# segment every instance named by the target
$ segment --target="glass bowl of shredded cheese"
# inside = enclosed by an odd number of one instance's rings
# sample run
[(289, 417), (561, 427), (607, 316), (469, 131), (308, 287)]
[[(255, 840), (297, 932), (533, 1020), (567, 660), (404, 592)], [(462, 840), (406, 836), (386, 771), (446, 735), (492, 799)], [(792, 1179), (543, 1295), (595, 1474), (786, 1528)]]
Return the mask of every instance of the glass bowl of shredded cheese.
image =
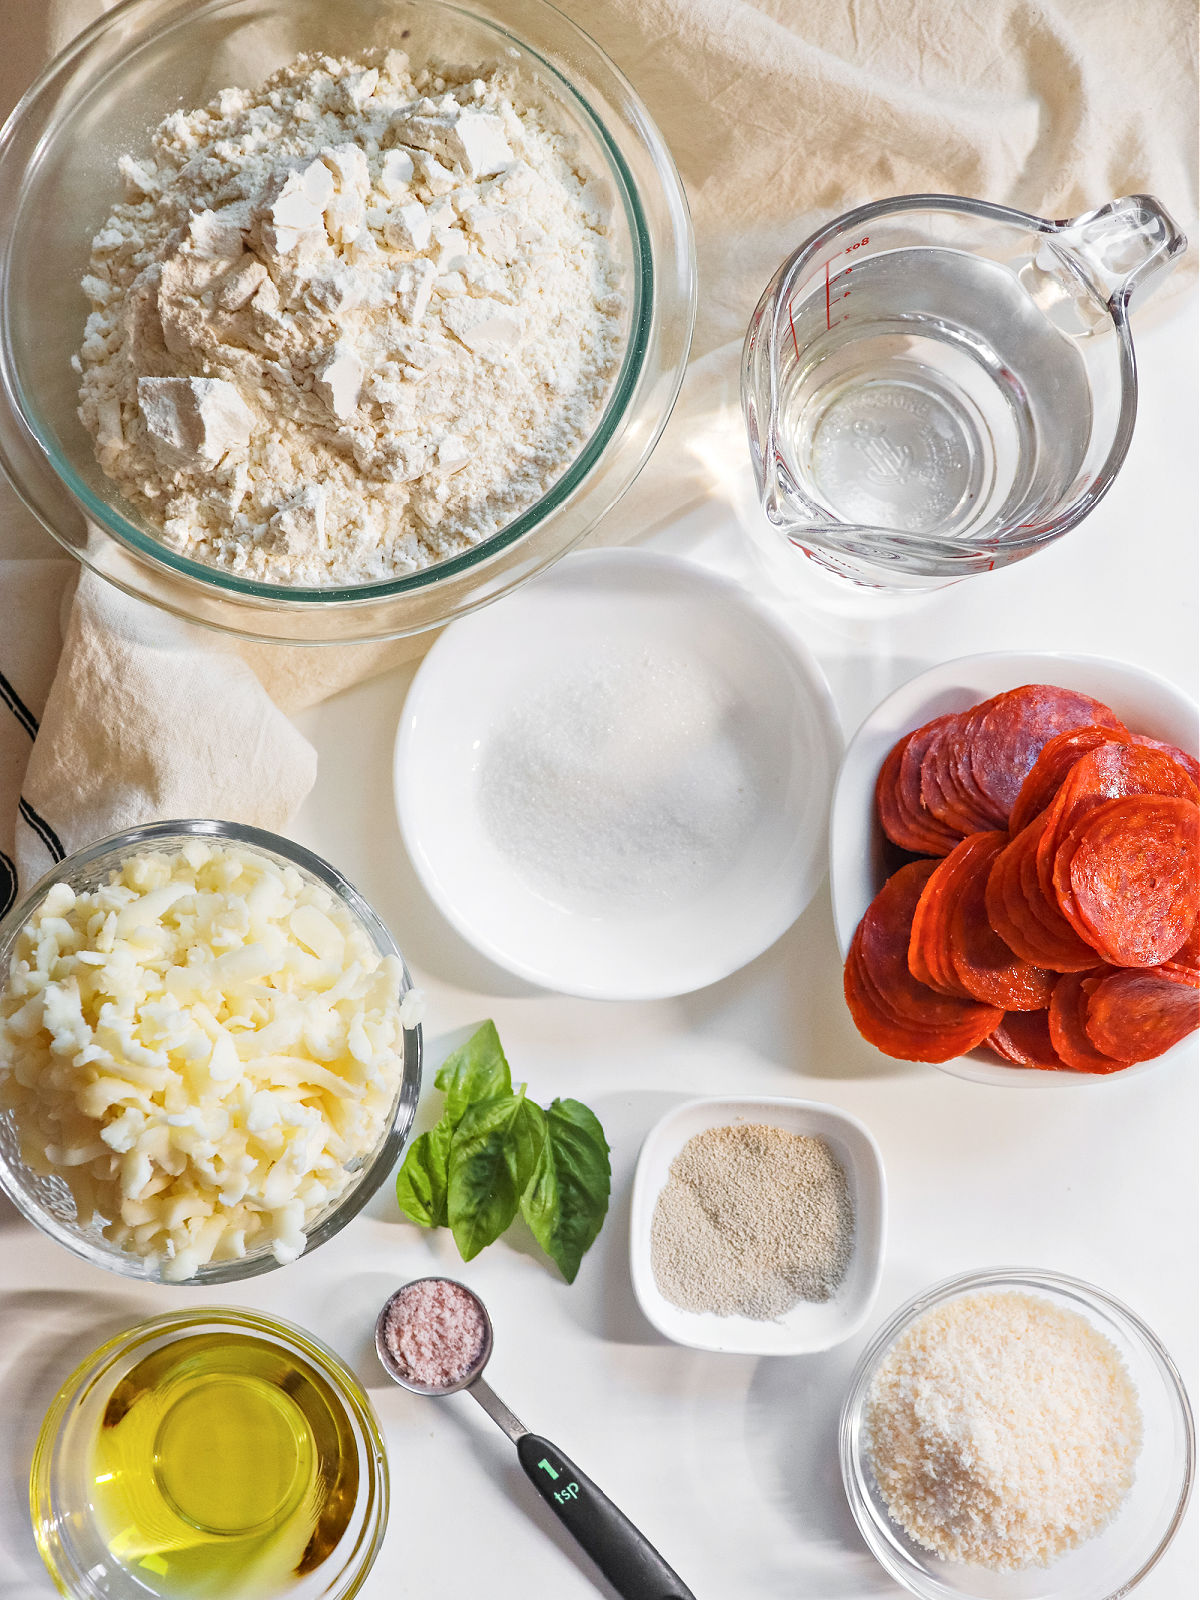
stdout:
[(1036, 1269), (1001, 1268), (949, 1278), (910, 1300), (880, 1329), (859, 1361), (841, 1414), (839, 1446), (844, 1487), (860, 1533), (889, 1576), (923, 1600), (1112, 1600), (1129, 1593), (1160, 1560), (1179, 1528), (1192, 1491), (1195, 1459), (1194, 1425), (1183, 1381), (1159, 1340), (1134, 1312), (1103, 1291), (1074, 1278)]
[(438, 626), (525, 581), (576, 544), (632, 483), (663, 429), (683, 379), (696, 303), (695, 247), (683, 188), (667, 147), (632, 88), (595, 42), (544, 0), (473, 0), (469, 8), (428, 0), (129, 0), (76, 38), (30, 90), (0, 136), (0, 464), (42, 524), (87, 565), (124, 590), (201, 624), (253, 638), (310, 645), (393, 638)]
[(363, 1207), (397, 1162), (415, 1111), (420, 1079), (420, 999), (392, 936), (370, 907), (332, 866), (288, 840), (255, 828), (208, 819), (152, 823), (101, 841), (68, 857), (0, 922), (0, 1185), (24, 1216), (56, 1241), (93, 1264), (150, 1281), (209, 1285), (249, 1277), (289, 1262), (335, 1235)]

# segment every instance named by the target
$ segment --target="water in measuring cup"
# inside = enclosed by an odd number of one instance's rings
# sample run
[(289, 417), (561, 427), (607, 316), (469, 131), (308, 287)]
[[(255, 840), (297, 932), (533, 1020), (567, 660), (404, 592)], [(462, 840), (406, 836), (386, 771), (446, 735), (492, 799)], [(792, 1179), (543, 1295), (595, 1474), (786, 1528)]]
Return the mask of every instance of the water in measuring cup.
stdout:
[(948, 248), (914, 247), (871, 256), (793, 300), (778, 355), (778, 445), (801, 510), (825, 520), (956, 540), (1030, 521), (1057, 504), (1084, 460), (1091, 426), (1091, 392), (1077, 344), (1042, 315), (1012, 266)]

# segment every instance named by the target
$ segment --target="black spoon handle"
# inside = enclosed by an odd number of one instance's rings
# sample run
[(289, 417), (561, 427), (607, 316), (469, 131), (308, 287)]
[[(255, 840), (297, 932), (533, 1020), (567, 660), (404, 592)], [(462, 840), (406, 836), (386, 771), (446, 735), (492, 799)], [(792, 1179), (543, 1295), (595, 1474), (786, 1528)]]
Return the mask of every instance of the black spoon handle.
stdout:
[(644, 1536), (586, 1475), (545, 1438), (527, 1432), (517, 1440), (517, 1452), (523, 1469), (543, 1499), (624, 1600), (695, 1600), (694, 1596)]

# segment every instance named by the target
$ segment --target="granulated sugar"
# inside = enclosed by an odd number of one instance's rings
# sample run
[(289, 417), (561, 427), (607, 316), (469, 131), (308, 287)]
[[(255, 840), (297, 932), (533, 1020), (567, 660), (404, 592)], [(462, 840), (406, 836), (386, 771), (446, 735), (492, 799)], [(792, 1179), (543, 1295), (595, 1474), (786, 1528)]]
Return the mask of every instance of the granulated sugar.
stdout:
[(671, 1164), (668, 1182), (657, 1199), (651, 1230), (651, 1265), (660, 1293), (682, 1309), (767, 1320), (784, 1315), (798, 1300), (829, 1300), (844, 1277), (853, 1250), (854, 1212), (843, 1170), (824, 1140), (758, 1124), (735, 1124), (708, 1130), (689, 1139)]
[(739, 736), (736, 699), (699, 661), (683, 659), (661, 650), (603, 656), (527, 697), (503, 724), (486, 749), (480, 771), (482, 817), (492, 839), (534, 889), (574, 911), (595, 915), (653, 909), (700, 893), (730, 869), (760, 813), (763, 780)]
[(975, 1563), (998, 1572), (1045, 1564), (1100, 1532), (1114, 1517), (1131, 1486), (1142, 1437), (1142, 1419), (1133, 1383), (1114, 1345), (1081, 1315), (1017, 1291), (968, 1294), (925, 1313), (898, 1340), (875, 1373), (866, 1407), (866, 1441), (871, 1463), (890, 1516), (919, 1544), (950, 1560)]
[(449, 1386), (465, 1376), (480, 1358), (486, 1338), (486, 1321), (476, 1298), (456, 1282), (442, 1279), (423, 1279), (406, 1286), (393, 1300), (383, 1329), (388, 1350), (404, 1375), (415, 1382), (433, 1387)]

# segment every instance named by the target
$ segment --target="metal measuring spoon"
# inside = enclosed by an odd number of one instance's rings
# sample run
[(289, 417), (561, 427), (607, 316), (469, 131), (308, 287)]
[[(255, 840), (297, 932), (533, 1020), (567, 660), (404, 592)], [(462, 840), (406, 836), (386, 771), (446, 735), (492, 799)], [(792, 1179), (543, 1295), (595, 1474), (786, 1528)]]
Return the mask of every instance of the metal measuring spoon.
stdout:
[[(483, 1380), (482, 1374), (493, 1350), (493, 1329), (487, 1310), (477, 1295), (456, 1280), (432, 1276), (403, 1285), (385, 1303), (376, 1322), (375, 1346), (384, 1369), (400, 1386), (423, 1396), (440, 1396), (465, 1390), (474, 1398), (516, 1446), (519, 1462), (539, 1494), (624, 1600), (696, 1600), (693, 1595), (644, 1536), (584, 1473), (547, 1439), (530, 1432)], [(442, 1385), (426, 1385), (407, 1375), (388, 1346), (387, 1331), (392, 1308), (406, 1290), (425, 1282), (443, 1283), (463, 1292), (479, 1310), (484, 1331), (482, 1343), (469, 1368), (455, 1381)]]

